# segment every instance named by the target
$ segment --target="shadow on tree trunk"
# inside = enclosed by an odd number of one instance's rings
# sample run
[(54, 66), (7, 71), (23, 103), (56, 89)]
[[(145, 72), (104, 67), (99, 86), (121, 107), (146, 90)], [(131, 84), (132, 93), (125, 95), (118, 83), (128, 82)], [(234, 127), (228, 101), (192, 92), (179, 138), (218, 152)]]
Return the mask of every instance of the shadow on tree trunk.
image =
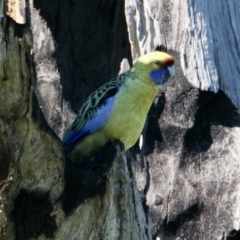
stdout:
[(78, 206), (83, 203), (86, 199), (93, 198), (96, 196), (102, 196), (105, 194), (105, 190), (107, 178), (107, 175), (112, 166), (113, 161), (116, 156), (116, 149), (115, 145), (120, 144), (122, 149), (124, 149), (122, 143), (118, 141), (109, 141), (96, 155), (83, 164), (79, 165), (79, 163), (68, 160), (66, 161), (65, 172), (65, 186), (62, 198), (62, 206), (64, 211), (67, 216)]

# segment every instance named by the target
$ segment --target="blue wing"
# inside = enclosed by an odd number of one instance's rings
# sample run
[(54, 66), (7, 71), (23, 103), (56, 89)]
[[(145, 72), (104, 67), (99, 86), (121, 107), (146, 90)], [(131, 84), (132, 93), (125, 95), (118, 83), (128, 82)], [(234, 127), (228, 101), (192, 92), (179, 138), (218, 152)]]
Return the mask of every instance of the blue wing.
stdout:
[(65, 134), (62, 141), (66, 151), (71, 150), (74, 145), (83, 139), (87, 135), (95, 132), (100, 130), (105, 124), (108, 120), (111, 114), (112, 108), (114, 104), (115, 97), (119, 89), (119, 87), (122, 83), (122, 77), (111, 81), (103, 86), (97, 90), (88, 98), (83, 106), (78, 113), (78, 114), (74, 121)]
[(82, 140), (85, 136), (89, 134), (97, 131), (101, 129), (105, 124), (109, 118), (114, 103), (115, 97), (116, 96), (112, 96), (112, 97), (107, 98), (102, 105), (90, 111), (95, 113), (91, 113), (92, 117), (93, 118), (89, 119), (88, 120), (79, 130), (78, 128), (74, 130), (74, 126), (77, 122), (78, 120), (78, 116), (69, 129), (64, 136), (63, 140), (63, 144), (68, 147), (74, 145), (78, 142)]

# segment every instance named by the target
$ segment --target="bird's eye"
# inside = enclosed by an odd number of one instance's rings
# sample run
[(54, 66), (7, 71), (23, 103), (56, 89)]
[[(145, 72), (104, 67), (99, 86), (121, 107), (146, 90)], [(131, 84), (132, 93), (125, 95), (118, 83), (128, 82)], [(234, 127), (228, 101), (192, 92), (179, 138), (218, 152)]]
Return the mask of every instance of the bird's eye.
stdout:
[(161, 66), (161, 65), (160, 61), (156, 60), (154, 62), (157, 66)]

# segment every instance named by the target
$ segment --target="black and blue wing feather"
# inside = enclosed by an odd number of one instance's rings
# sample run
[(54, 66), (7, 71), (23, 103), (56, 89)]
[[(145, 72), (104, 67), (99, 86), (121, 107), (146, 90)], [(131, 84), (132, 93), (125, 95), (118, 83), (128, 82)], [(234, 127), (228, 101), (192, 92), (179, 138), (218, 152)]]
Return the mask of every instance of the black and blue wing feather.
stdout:
[(74, 121), (65, 134), (62, 141), (66, 151), (71, 149), (80, 141), (89, 134), (93, 133), (100, 130), (106, 123), (110, 116), (113, 105), (114, 105), (115, 97), (120, 87), (124, 80), (124, 73), (117, 78), (107, 83), (90, 95), (78, 113), (78, 114)]

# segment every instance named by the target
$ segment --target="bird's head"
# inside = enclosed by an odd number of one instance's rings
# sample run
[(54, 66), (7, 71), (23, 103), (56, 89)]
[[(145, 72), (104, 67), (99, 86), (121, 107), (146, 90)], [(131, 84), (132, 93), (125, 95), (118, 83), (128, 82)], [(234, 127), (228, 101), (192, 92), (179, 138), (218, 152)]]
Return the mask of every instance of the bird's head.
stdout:
[(132, 69), (133, 69), (134, 74), (136, 74), (138, 78), (142, 81), (156, 85), (163, 85), (169, 78), (174, 76), (175, 74), (175, 70), (174, 61), (173, 57), (168, 54), (164, 52), (163, 52), (155, 51), (157, 52), (152, 52), (147, 54), (140, 57), (135, 64)]

